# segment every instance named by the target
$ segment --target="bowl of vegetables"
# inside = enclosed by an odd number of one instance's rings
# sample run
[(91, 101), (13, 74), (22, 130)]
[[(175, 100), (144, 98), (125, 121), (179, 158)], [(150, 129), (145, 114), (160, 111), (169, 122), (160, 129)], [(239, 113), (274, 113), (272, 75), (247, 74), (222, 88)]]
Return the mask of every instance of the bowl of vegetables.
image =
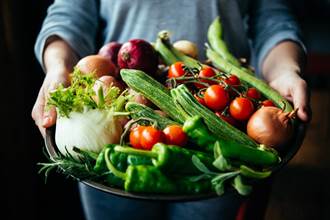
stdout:
[[(297, 120), (295, 111), (289, 102), (264, 82), (254, 76), (253, 70), (230, 54), (221, 38), (221, 23), (217, 18), (210, 26), (208, 33), (209, 39), (207, 55), (211, 63), (205, 63), (195, 59), (195, 50), (191, 56), (184, 50), (171, 44), (168, 32), (160, 32), (153, 47), (146, 41), (135, 39), (116, 50), (110, 47), (112, 53), (106, 53), (112, 68), (108, 68), (112, 73), (97, 74), (97, 68), (86, 72), (79, 64), (71, 76), (71, 84), (68, 88), (60, 87), (50, 94), (48, 106), (57, 108), (57, 117), (56, 127), (46, 130), (45, 143), (50, 162), (40, 164), (47, 175), (53, 168), (90, 186), (111, 194), (138, 199), (178, 201), (197, 200), (220, 196), (227, 192), (247, 195), (251, 193), (254, 185), (268, 178), (288, 163), (299, 149), (305, 134), (305, 125)], [(163, 68), (154, 68), (161, 59)], [(119, 62), (114, 64), (111, 56), (116, 56)]]

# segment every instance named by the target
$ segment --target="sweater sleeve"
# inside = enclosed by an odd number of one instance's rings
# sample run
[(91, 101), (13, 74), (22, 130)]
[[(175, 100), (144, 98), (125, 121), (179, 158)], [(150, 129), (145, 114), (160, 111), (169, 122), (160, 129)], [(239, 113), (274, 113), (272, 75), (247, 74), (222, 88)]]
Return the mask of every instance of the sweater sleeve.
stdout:
[(285, 0), (254, 0), (251, 5), (249, 19), (249, 36), (252, 41), (252, 47), (254, 52), (255, 60), (255, 66), (258, 72), (260, 72), (262, 64), (265, 58), (272, 48), (281, 42), (287, 40), (293, 41), (300, 45), (302, 49), (306, 52), (306, 49), (303, 43), (301, 32), (298, 25)]
[(40, 32), (37, 38), (34, 49), (36, 57), (43, 67), (43, 56), (44, 48), (48, 38), (51, 36), (58, 36), (67, 42), (73, 49), (79, 57), (82, 57), (92, 53), (95, 51), (95, 41), (98, 24), (98, 10), (96, 1), (92, 0), (55, 0), (53, 4), (48, 8), (47, 15), (44, 21)]

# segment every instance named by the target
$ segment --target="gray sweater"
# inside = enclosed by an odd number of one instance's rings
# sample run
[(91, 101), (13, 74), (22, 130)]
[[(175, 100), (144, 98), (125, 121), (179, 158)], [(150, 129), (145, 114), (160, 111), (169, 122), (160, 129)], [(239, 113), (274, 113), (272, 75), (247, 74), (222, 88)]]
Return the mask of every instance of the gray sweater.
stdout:
[[(214, 18), (220, 14), (220, 7), (222, 7), (219, 0), (97, 0), (57, 0), (49, 7), (47, 16), (45, 19), (35, 45), (35, 54), (42, 65), (42, 55), (47, 38), (53, 35), (57, 35), (67, 41), (80, 57), (95, 53), (105, 42), (114, 41), (125, 42), (133, 38), (141, 38), (151, 42), (155, 41), (158, 31), (166, 29), (172, 33), (171, 40), (186, 39), (195, 42), (199, 47), (201, 58), (205, 57), (204, 43), (207, 42), (207, 28)], [(245, 29), (241, 29), (242, 33), (245, 31), (249, 37), (254, 63), (258, 69), (263, 59), (270, 49), (283, 40), (292, 40), (302, 45), (300, 35), (299, 29), (284, 0), (256, 0), (252, 1), (238, 0), (242, 16), (246, 22)]]

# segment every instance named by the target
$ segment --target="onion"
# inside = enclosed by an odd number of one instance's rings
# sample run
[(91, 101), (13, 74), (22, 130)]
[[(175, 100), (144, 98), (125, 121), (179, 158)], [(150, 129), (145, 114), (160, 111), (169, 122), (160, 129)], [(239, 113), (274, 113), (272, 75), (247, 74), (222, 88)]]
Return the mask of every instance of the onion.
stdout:
[(198, 57), (198, 50), (197, 45), (190, 41), (186, 40), (178, 40), (180, 41), (176, 41), (173, 45), (173, 47), (186, 55), (191, 57), (196, 58)]
[(292, 119), (296, 116), (297, 109), (290, 112), (284, 112), (280, 109), (276, 107), (262, 107), (254, 113), (250, 118), (247, 124), (247, 134), (253, 139), (259, 143), (279, 150), (282, 146), (288, 142), (293, 134), (293, 128)]

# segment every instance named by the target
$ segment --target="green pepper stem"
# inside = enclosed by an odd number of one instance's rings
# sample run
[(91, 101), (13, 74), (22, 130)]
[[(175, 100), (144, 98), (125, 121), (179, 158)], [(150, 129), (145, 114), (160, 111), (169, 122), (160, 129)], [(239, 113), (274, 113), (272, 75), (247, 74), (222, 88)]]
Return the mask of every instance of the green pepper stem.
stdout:
[(115, 176), (120, 178), (124, 180), (126, 179), (126, 174), (122, 172), (115, 168), (113, 164), (111, 162), (109, 158), (110, 158), (109, 155), (110, 157), (109, 153), (110, 155), (110, 150), (108, 147), (105, 151), (105, 155), (104, 155), (106, 163), (106, 165), (110, 172), (114, 174)]
[(134, 155), (140, 156), (144, 156), (152, 158), (157, 158), (158, 156), (158, 154), (154, 152), (150, 151), (136, 149), (129, 147), (123, 147), (118, 145), (116, 146), (115, 146), (114, 150), (117, 152), (129, 154)]

